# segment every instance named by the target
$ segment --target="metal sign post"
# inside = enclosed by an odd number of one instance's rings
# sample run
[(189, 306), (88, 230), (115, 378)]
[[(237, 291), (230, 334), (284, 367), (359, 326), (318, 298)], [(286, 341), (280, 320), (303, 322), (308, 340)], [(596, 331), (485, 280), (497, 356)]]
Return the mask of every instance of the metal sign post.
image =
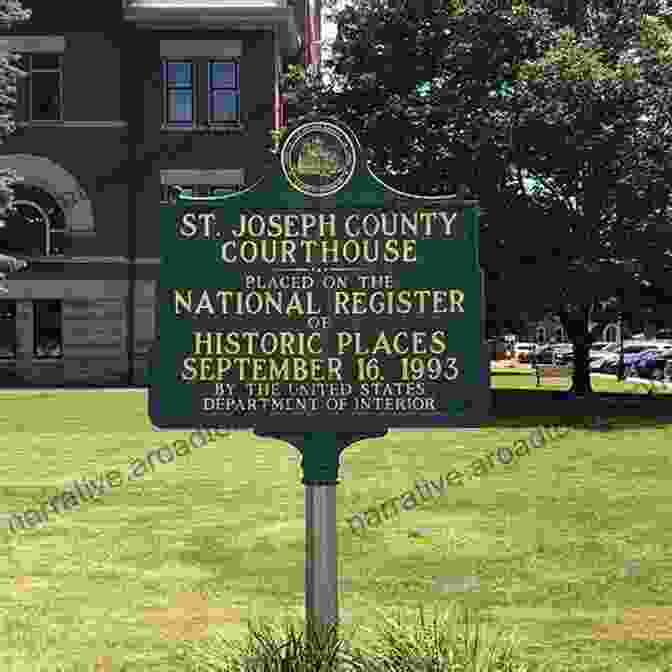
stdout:
[(338, 584), (337, 567), (336, 487), (341, 452), (350, 445), (360, 440), (384, 437), (388, 430), (363, 434), (331, 433), (313, 433), (290, 435), (254, 431), (257, 436), (280, 439), (289, 443), (298, 449), (303, 457), (301, 465), (304, 474), (302, 482), (305, 486), (305, 529), (306, 539), (305, 562), (305, 593), (306, 639), (323, 640), (325, 629), (338, 622), (338, 609), (337, 588)]
[(294, 445), (301, 453), (306, 490), (306, 635), (314, 636), (317, 626), (337, 621), (335, 489), (340, 453), (355, 441), (386, 436), (388, 429), (478, 428), (487, 420), (490, 404), (489, 375), (484, 338), (483, 280), (478, 257), (478, 213), (476, 201), (453, 197), (420, 197), (392, 190), (369, 171), (356, 137), (345, 125), (330, 119), (306, 123), (293, 130), (284, 142), (279, 161), (262, 179), (242, 192), (215, 198), (179, 197), (174, 204), (161, 205), (160, 232), (161, 261), (157, 297), (157, 340), (152, 350), (149, 379), (149, 417), (157, 429), (179, 430), (195, 428), (253, 429), (257, 436), (277, 438)]

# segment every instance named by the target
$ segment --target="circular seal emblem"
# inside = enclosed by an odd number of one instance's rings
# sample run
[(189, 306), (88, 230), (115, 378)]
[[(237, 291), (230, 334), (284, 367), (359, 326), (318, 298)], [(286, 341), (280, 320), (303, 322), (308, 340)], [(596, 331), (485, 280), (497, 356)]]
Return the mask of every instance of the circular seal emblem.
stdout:
[(281, 165), (286, 178), (293, 187), (307, 196), (322, 197), (331, 195), (339, 191), (347, 184), (354, 174), (356, 161), (356, 149), (351, 137), (337, 125), (326, 121), (317, 121), (304, 124), (295, 129), (288, 137), (281, 153)]

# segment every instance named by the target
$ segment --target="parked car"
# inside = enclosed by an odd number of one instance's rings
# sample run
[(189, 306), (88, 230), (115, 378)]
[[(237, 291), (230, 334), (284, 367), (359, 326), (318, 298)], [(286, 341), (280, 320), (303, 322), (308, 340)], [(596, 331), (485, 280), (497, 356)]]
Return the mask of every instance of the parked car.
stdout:
[[(617, 373), (620, 356), (619, 348), (614, 352), (608, 352), (589, 361), (589, 367), (591, 371), (597, 371), (607, 373)], [(630, 342), (623, 345), (624, 359), (627, 362), (624, 356), (654, 350), (659, 351), (665, 347), (660, 344), (648, 342), (644, 342), (634, 343)]]
[(555, 363), (562, 366), (566, 366), (574, 363), (574, 351), (569, 352), (565, 351), (556, 354), (556, 358)]
[(592, 344), (589, 350), (589, 356), (596, 356), (610, 352), (618, 352), (619, 344), (614, 342), (609, 342), (599, 341)]
[(530, 355), (536, 350), (536, 346), (534, 343), (524, 342), (520, 342), (515, 344), (514, 349), (514, 359), (520, 362), (530, 362)]
[[(639, 361), (643, 361), (649, 356), (653, 354), (658, 354), (657, 350), (648, 349), (638, 352), (634, 352), (624, 353), (624, 369), (627, 375), (636, 375), (636, 367)], [(602, 370), (606, 373), (610, 374), (617, 375), (621, 358), (617, 356), (616, 358), (605, 363)]]
[(589, 351), (589, 366), (595, 360), (602, 359), (606, 355), (612, 353), (619, 353), (619, 344), (611, 342), (607, 344), (602, 347), (595, 349), (596, 343), (592, 345)]
[[(668, 349), (667, 345), (657, 342), (640, 342), (638, 343), (630, 343), (624, 346), (623, 350), (624, 354), (624, 364), (626, 369), (637, 362), (641, 356), (662, 352)], [(615, 352), (607, 361), (603, 363), (602, 370), (608, 373), (617, 373), (620, 356), (619, 352)]]
[[(603, 342), (595, 342), (592, 344), (588, 354), (589, 364), (594, 359), (601, 357), (606, 354), (618, 350), (618, 345), (612, 342), (601, 341)], [(558, 349), (557, 359), (557, 363), (565, 365), (573, 363), (574, 359), (574, 349), (572, 344), (562, 344), (562, 348)]]
[(540, 348), (535, 351), (534, 355), (535, 363), (540, 364), (556, 364), (555, 352), (552, 346), (547, 345)]
[(636, 361), (631, 364), (627, 374), (631, 376), (646, 378), (656, 380), (663, 380), (668, 362), (672, 362), (672, 349), (668, 349), (661, 352), (655, 351), (644, 355)]
[(553, 363), (558, 365), (558, 358), (563, 355), (569, 352), (570, 353), (574, 350), (574, 346), (570, 343), (552, 343), (548, 346), (553, 353)]

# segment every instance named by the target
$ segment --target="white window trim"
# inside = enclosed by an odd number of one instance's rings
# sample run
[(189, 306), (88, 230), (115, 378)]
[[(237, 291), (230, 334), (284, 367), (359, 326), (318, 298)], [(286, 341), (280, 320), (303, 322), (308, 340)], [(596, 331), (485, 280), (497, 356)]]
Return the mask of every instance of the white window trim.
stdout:
[[(224, 62), (222, 59), (209, 59), (207, 66), (208, 71), (207, 76), (208, 83), (207, 92), (207, 113), (208, 125), (213, 127), (224, 126), (234, 123), (240, 123), (241, 119), (240, 108), (240, 60), (234, 61), (229, 60)], [(211, 73), (213, 63), (217, 63), (222, 62), (234, 63), (236, 67), (236, 80), (237, 88), (231, 89), (218, 89), (218, 91), (228, 91), (237, 95), (237, 122), (219, 122), (214, 120), (213, 107), (212, 103), (214, 90)]]
[[(33, 77), (29, 76), (28, 79), (29, 94), (28, 98), (29, 102), (29, 108), (25, 111), (29, 119), (26, 123), (38, 125), (42, 123), (52, 124), (56, 123), (58, 124), (64, 122), (64, 69), (63, 54), (56, 52), (61, 58), (59, 68), (38, 68), (36, 72), (57, 72), (59, 75), (59, 119), (35, 120), (32, 119), (32, 110), (34, 98), (33, 89)], [(34, 71), (33, 67), (32, 60), (28, 71), (31, 75)], [(31, 54), (39, 52), (32, 51)]]
[[(221, 130), (228, 131), (242, 128), (243, 120), (241, 105), (240, 75), (241, 65), (242, 41), (222, 42), (204, 40), (199, 42), (186, 40), (176, 40), (174, 41), (161, 41), (161, 66), (162, 106), (163, 104), (161, 130), (167, 130), (185, 132), (200, 130)], [(231, 122), (215, 122), (211, 119), (209, 63), (217, 61), (236, 61), (238, 66), (238, 120)], [(163, 77), (164, 63), (169, 61), (187, 62), (191, 64), (192, 70), (192, 123), (168, 122), (168, 90)], [(205, 96), (207, 109), (207, 123), (203, 124), (199, 117), (199, 100), (200, 96)], [(208, 76), (208, 87), (206, 91), (201, 91), (200, 82), (202, 81), (200, 69), (207, 60)], [(225, 45), (234, 45), (229, 50)], [(173, 52), (165, 56), (164, 51)], [(169, 45), (178, 45), (174, 47)]]
[(5, 36), (0, 41), (0, 52), (7, 50), (15, 52), (34, 53), (64, 53), (66, 48), (65, 38), (62, 36)]
[(239, 59), (242, 57), (242, 41), (194, 40), (160, 40), (160, 55), (161, 59), (180, 60), (194, 58), (209, 58), (214, 60)]
[(221, 187), (240, 185), (244, 184), (244, 169), (218, 169), (206, 170), (190, 169), (167, 169), (161, 171), (161, 183), (168, 185), (202, 185), (223, 186)]
[(197, 118), (198, 103), (197, 99), (198, 93), (198, 77), (196, 64), (192, 61), (185, 59), (180, 59), (180, 62), (185, 62), (190, 65), (191, 77), (191, 110), (192, 122), (172, 122), (168, 120), (169, 104), (169, 91), (167, 81), (163, 79), (164, 67), (167, 73), (167, 64), (175, 60), (162, 57), (161, 63), (161, 67), (163, 110), (162, 127), (173, 128), (187, 129), (195, 127)]

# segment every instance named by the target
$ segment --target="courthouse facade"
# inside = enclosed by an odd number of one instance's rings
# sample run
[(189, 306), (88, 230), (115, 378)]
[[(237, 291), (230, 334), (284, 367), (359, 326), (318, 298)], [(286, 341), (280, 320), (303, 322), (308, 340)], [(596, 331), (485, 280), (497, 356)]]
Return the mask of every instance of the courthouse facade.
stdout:
[(0, 148), (0, 168), (13, 168), (24, 179), (15, 188), (17, 208), (0, 229), (0, 251), (28, 261), (30, 267), (8, 278), (9, 293), (0, 295), (0, 385), (145, 385), (148, 350), (155, 337), (155, 292), (159, 266), (158, 235), (160, 205), (175, 184), (201, 196), (236, 190), (257, 180), (269, 159), (270, 131), (283, 122), (278, 93), (278, 77), (286, 62), (301, 62), (319, 24), (319, 5), (289, 0), (82, 0), (24, 0), (23, 6), (32, 10), (31, 20), (0, 33), (0, 41), (24, 57), (18, 65), (30, 75), (18, 82), (17, 129)]

